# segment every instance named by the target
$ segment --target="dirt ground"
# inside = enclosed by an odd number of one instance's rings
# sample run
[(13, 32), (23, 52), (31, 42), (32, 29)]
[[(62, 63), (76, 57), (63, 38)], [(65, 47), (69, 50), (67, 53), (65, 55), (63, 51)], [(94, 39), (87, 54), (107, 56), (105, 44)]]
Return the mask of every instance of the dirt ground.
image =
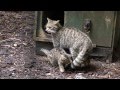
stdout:
[(68, 68), (67, 67), (66, 72), (62, 73), (60, 73), (59, 69), (51, 66), (48, 62), (45, 61), (46, 57), (40, 56), (35, 54), (35, 42), (33, 39), (33, 31), (35, 27), (34, 22), (34, 11), (0, 11), (0, 79), (119, 79), (120, 77), (120, 62), (116, 62), (108, 64), (102, 61), (101, 58), (95, 58), (91, 59), (91, 65), (85, 68), (84, 68), (77, 70), (72, 70)]

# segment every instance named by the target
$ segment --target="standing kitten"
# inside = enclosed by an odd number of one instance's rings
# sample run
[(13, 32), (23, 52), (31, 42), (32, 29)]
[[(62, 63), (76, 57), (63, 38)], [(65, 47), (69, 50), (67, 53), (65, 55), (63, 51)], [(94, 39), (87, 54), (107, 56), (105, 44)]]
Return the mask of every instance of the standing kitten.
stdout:
[(52, 37), (53, 46), (56, 47), (64, 48), (68, 48), (69, 49), (73, 59), (73, 63), (74, 67), (71, 68), (80, 67), (82, 67), (87, 65), (91, 62), (88, 59), (89, 54), (93, 47), (93, 45), (91, 39), (86, 34), (81, 31), (76, 29), (77, 28), (72, 28), (62, 27), (59, 22), (59, 20), (52, 20), (48, 18), (47, 19), (48, 21), (46, 25), (46, 31), (49, 33), (51, 33)]
[(68, 64), (72, 64), (71, 56), (64, 51), (63, 49), (57, 48), (53, 48), (53, 49), (49, 51), (50, 50), (42, 49), (40, 50), (46, 54), (48, 59), (53, 66), (59, 66), (60, 72), (64, 72), (66, 70), (64, 69)]

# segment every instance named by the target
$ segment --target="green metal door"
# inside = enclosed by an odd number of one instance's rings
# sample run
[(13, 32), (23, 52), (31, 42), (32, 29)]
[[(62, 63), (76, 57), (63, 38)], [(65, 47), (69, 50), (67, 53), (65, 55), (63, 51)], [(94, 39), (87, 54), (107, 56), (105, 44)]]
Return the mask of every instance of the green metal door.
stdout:
[(94, 43), (98, 46), (111, 47), (112, 45), (112, 38), (114, 33), (115, 17), (115, 12), (113, 11), (65, 11), (64, 16), (65, 16), (64, 19), (64, 25), (66, 26), (70, 26), (71, 28), (71, 26), (79, 28), (81, 30), (82, 30), (82, 26), (85, 19), (90, 19), (92, 22), (92, 28), (90, 34), (90, 36), (93, 42)]

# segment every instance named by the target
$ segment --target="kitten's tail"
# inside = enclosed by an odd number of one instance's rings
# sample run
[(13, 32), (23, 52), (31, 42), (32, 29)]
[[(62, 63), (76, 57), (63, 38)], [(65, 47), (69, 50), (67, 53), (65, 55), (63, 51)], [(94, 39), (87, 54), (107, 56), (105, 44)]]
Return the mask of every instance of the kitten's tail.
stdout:
[(50, 53), (50, 51), (46, 49), (41, 48), (43, 49), (39, 50), (41, 51), (48, 56)]

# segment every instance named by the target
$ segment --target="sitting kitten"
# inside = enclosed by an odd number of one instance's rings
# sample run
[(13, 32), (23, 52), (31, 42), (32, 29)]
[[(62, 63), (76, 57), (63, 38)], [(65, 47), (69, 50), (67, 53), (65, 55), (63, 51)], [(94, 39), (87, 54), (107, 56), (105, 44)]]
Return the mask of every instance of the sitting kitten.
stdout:
[(51, 33), (52, 37), (52, 40), (54, 48), (67, 48), (69, 49), (72, 56), (73, 62), (74, 67), (71, 68), (79, 67), (82, 67), (87, 65), (91, 62), (88, 59), (89, 54), (92, 49), (93, 49), (93, 45), (91, 40), (88, 35), (79, 30), (75, 28), (71, 28), (63, 27), (60, 25), (59, 20), (52, 20), (48, 18), (47, 19), (48, 21), (45, 27), (46, 27), (46, 30), (45, 31), (49, 33)]
[(53, 66), (59, 66), (60, 72), (64, 72), (66, 70), (63, 68), (67, 67), (68, 64), (72, 64), (71, 56), (64, 51), (63, 49), (57, 48), (53, 48), (53, 49), (49, 51), (50, 50), (42, 49), (40, 50), (46, 54), (48, 59)]

